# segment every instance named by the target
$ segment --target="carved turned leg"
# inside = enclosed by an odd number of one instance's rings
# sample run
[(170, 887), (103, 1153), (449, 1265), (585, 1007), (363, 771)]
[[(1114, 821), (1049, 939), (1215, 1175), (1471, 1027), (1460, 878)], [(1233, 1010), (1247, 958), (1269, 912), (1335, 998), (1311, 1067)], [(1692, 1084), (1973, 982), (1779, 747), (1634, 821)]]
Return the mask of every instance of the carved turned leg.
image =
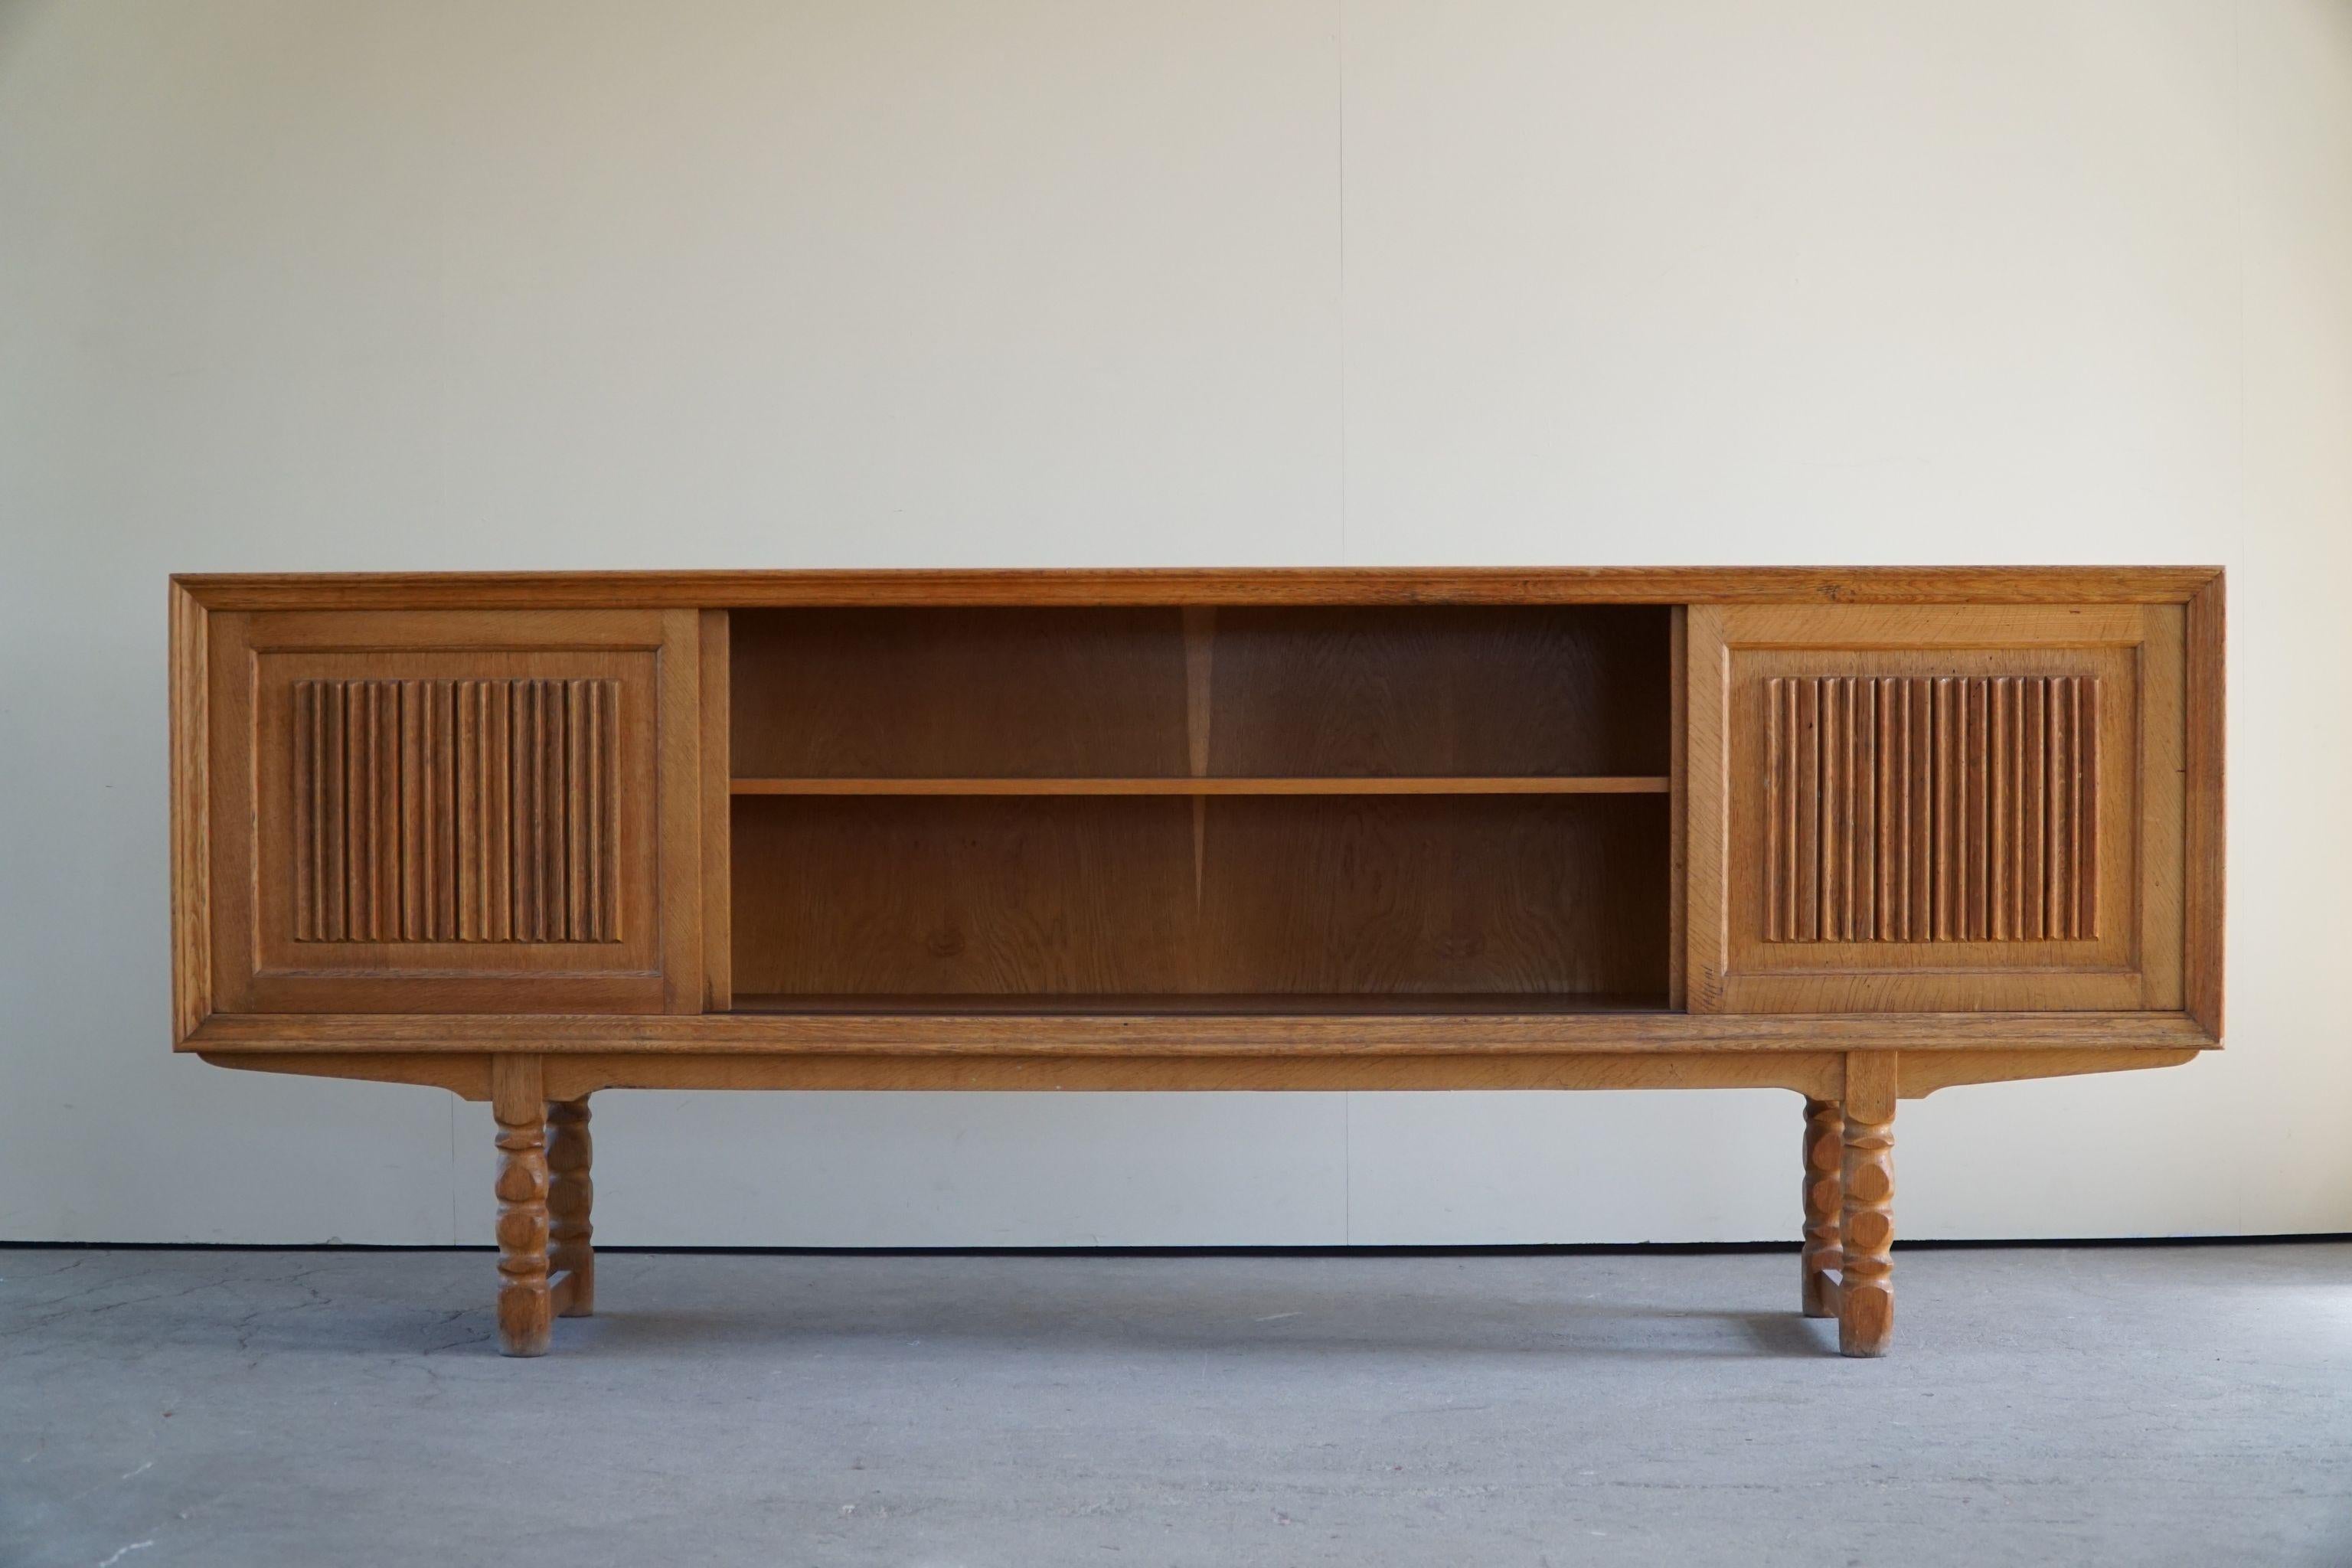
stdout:
[(558, 1305), (562, 1317), (585, 1317), (593, 1315), (594, 1268), (591, 1218), (593, 1196), (590, 1108), (584, 1098), (579, 1100), (552, 1102), (548, 1109), (549, 1144), (547, 1161), (551, 1179), (549, 1194), (551, 1267), (563, 1285)]
[(1841, 1207), (1843, 1200), (1844, 1114), (1840, 1101), (1808, 1099), (1805, 1102), (1805, 1126), (1802, 1151), (1802, 1183), (1803, 1239), (1801, 1256), (1801, 1304), (1805, 1317), (1824, 1318), (1837, 1316), (1839, 1284), (1835, 1275), (1843, 1268)]
[(1894, 1299), (1891, 1278), (1892, 1203), (1895, 1189), (1892, 1157), (1895, 1092), (1894, 1052), (1856, 1052), (1849, 1057), (1843, 1143), (1843, 1268), (1840, 1295), (1840, 1349), (1847, 1356), (1868, 1357), (1885, 1355), (1891, 1337)]
[(538, 1058), (501, 1054), (491, 1058), (492, 1111), (497, 1126), (499, 1162), (495, 1189), (499, 1205), (497, 1236), (499, 1250), (497, 1313), (500, 1352), (513, 1356), (538, 1356), (550, 1349), (552, 1312), (549, 1272), (549, 1175), (546, 1153), (546, 1106), (541, 1092), (541, 1065)]

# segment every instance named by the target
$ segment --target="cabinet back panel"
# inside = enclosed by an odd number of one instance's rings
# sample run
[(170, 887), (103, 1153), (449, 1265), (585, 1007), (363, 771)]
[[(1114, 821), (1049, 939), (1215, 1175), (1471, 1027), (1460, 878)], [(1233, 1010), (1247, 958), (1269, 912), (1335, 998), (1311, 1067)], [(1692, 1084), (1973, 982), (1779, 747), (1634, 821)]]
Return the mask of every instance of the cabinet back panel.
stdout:
[(1669, 770), (1670, 612), (1649, 606), (1507, 607), (1241, 607), (1216, 613), (1213, 640), (1209, 773), (1228, 775), (1438, 775), (1664, 774)]
[(733, 805), (733, 968), (740, 994), (881, 995), (1370, 994), (1599, 994), (1664, 1002), (1668, 952), (1668, 804), (1663, 796), (1221, 797), (1196, 817), (1191, 801), (1148, 797), (739, 797)]
[(733, 772), (739, 777), (1664, 774), (1670, 751), (1669, 611), (1654, 606), (1320, 606), (1317, 607), (908, 608), (737, 611), (731, 616)]
[(740, 611), (731, 615), (732, 769), (736, 776), (1102, 776), (1183, 774), (1186, 770), (1186, 679), (1181, 611), (1171, 608), (916, 608)]

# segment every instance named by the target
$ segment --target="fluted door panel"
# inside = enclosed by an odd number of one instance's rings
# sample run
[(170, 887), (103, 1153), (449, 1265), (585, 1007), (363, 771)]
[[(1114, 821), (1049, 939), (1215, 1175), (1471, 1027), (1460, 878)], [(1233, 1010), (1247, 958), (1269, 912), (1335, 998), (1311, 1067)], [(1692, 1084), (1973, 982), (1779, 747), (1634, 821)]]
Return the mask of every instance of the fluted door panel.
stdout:
[(617, 750), (622, 689), (612, 679), (305, 679), (292, 683), (293, 921), (298, 941), (608, 942), (621, 938)]
[(2096, 676), (1883, 677), (1768, 677), (1763, 690), (1765, 941), (1773, 942), (2044, 942), (2097, 938), (2100, 931), (2101, 680)]
[(213, 778), (221, 811), (212, 849), (216, 903), (215, 980), (225, 1010), (352, 1013), (668, 1011), (698, 1005), (701, 985), (699, 617), (693, 613), (597, 611), (352, 612), (222, 615), (213, 625)]

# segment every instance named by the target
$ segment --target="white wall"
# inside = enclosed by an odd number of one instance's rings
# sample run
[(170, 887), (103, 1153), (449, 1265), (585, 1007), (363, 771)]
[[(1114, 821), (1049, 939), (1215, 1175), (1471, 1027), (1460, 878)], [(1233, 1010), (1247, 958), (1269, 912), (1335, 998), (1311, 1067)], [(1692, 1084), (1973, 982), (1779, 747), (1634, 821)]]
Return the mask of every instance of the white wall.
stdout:
[[(2337, 985), (2352, 940), (2352, 7), (2290, 0), (1739, 4), (1331, 0), (634, 5), (23, 0), (0, 6), (0, 1238), (436, 1242), (488, 1237), (489, 1122), (436, 1091), (231, 1074), (167, 1055), (163, 576), (170, 570), (1341, 563), (2222, 562), (2232, 572), (2231, 1048), (2172, 1072), (1951, 1091), (1904, 1111), (1905, 1231), (1947, 1237), (2352, 1229), (2352, 1032)], [(606, 1096), (599, 1101), (600, 1236), (617, 1244), (1297, 1243), (1789, 1237), (1795, 1230), (1796, 1101), (1749, 1093), (1682, 1096)]]

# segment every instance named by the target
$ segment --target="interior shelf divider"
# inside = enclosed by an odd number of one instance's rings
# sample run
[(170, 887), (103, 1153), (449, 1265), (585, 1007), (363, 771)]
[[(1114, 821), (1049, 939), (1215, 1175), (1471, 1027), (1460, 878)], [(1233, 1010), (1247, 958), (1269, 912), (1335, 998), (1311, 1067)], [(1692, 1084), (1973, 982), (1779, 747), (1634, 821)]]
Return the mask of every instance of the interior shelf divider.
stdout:
[(733, 779), (731, 794), (749, 796), (968, 795), (972, 796), (1139, 795), (1187, 796), (1239, 795), (1637, 795), (1669, 793), (1671, 780), (1665, 775), (1518, 775), (1515, 776), (1133, 777), (756, 777)]

